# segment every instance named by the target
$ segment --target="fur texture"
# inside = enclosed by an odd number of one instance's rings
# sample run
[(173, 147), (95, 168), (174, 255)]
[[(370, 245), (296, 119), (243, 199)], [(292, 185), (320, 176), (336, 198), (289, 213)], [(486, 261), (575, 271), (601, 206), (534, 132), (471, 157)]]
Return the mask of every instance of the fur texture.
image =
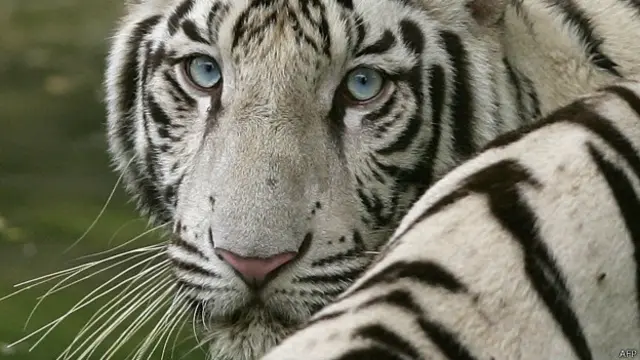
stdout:
[(640, 348), (640, 117), (640, 83), (627, 83), (610, 87), (558, 110), (534, 125), (499, 137), (476, 157), (460, 166), (434, 185), (413, 207), (376, 263), (333, 304), (318, 313), (306, 328), (298, 332), (270, 353), (264, 360), (299, 359), (302, 353), (307, 360), (408, 359), (597, 359), (618, 358), (621, 350)]
[[(518, 127), (585, 92), (639, 71), (640, 38), (628, 35), (640, 32), (633, 2), (620, 0), (422, 0), (142, 0), (129, 6), (111, 45), (106, 76), (109, 146), (117, 167), (143, 212), (159, 223), (173, 225), (173, 240), (167, 249), (181, 290), (187, 292), (208, 326), (202, 328), (214, 359), (250, 360), (258, 357), (337, 296), (361, 274), (378, 248), (387, 240), (412, 205), (432, 183), (499, 134)], [(297, 258), (283, 267), (259, 291), (244, 282), (215, 252), (221, 249), (243, 256), (263, 258), (285, 252), (298, 252)], [(372, 101), (356, 105), (345, 96), (345, 77), (359, 67), (378, 69), (385, 79), (383, 91)], [(223, 80), (217, 88), (202, 92), (189, 81), (186, 65), (192, 57), (205, 55), (218, 62)]]

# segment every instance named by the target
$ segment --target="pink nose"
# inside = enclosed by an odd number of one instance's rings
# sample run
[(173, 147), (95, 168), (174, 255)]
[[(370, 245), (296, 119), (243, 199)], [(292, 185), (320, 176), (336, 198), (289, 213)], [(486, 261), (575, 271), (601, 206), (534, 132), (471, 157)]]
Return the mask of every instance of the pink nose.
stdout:
[(293, 260), (296, 256), (297, 252), (290, 252), (278, 254), (267, 258), (244, 257), (229, 251), (222, 249), (215, 249), (219, 256), (239, 273), (244, 278), (245, 282), (260, 285), (264, 282), (267, 275), (271, 273), (283, 265)]

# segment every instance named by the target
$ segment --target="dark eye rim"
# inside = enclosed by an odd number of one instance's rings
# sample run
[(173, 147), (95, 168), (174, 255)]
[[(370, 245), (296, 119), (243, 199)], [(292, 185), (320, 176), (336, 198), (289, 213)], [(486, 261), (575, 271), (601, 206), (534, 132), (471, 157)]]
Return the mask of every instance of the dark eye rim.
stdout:
[(212, 56), (205, 54), (194, 54), (187, 57), (182, 61), (181, 70), (185, 78), (191, 86), (197, 90), (202, 92), (209, 93), (217, 90), (221, 88), (223, 81), (222, 75), (220, 76), (220, 80), (214, 85), (210, 87), (203, 87), (197, 84), (193, 79), (190, 68), (191, 63), (196, 59), (204, 57), (209, 59), (212, 61), (220, 68), (219, 63)]
[[(367, 66), (361, 65), (363, 66), (358, 66), (348, 71), (344, 77), (339, 88), (342, 98), (346, 101), (348, 105), (353, 106), (363, 106), (369, 104), (378, 100), (382, 96), (386, 93), (389, 86), (390, 81), (386, 72), (380, 69), (375, 67)], [(382, 84), (380, 90), (377, 94), (370, 98), (365, 100), (360, 100), (353, 97), (350, 92), (347, 85), (347, 81), (350, 75), (354, 72), (361, 69), (365, 69), (370, 70), (377, 72), (381, 76), (382, 80)]]

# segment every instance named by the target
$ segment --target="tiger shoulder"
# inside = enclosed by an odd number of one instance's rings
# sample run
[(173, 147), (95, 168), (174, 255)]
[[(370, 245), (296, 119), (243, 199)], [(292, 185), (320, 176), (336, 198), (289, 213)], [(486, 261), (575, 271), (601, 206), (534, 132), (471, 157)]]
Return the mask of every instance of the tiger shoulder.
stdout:
[(622, 349), (640, 349), (640, 102), (640, 82), (625, 82), (604, 88), (555, 111), (533, 125), (502, 135), (490, 143), (476, 156), (442, 178), (414, 205), (372, 267), (335, 302), (314, 316), (308, 325), (270, 352), (263, 360), (288, 360), (304, 353), (307, 360), (388, 359), (617, 359)]

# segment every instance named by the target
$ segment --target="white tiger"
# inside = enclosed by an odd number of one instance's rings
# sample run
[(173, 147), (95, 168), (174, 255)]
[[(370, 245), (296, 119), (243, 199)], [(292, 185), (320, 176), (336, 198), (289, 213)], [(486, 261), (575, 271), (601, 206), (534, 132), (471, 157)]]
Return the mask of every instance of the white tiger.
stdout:
[(571, 360), (631, 358), (637, 356), (640, 344), (640, 82), (629, 82), (606, 88), (558, 110), (535, 124), (498, 137), (477, 156), (453, 170), (428, 190), (409, 212), (378, 259), (338, 300), (315, 315), (307, 326), (275, 348), (263, 360), (303, 359), (310, 360), (357, 360), (484, 359), (525, 360), (554, 359)]
[[(129, 5), (111, 44), (106, 75), (109, 149), (140, 209), (160, 225), (170, 224), (173, 236), (166, 246), (176, 280), (177, 298), (190, 297), (211, 359), (255, 360), (337, 296), (359, 276), (413, 204), (433, 182), (499, 134), (518, 127), (592, 89), (640, 72), (640, 24), (637, 2), (619, 0), (140, 0)], [(577, 218), (590, 219), (591, 213), (576, 213)]]

